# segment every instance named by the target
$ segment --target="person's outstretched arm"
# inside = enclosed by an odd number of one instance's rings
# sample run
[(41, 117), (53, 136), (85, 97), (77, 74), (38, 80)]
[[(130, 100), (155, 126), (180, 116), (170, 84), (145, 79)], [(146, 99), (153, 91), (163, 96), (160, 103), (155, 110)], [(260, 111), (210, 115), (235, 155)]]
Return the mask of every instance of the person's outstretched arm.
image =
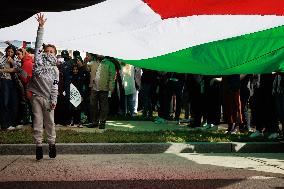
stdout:
[(42, 13), (38, 13), (36, 18), (39, 24), (38, 27), (36, 40), (35, 49), (35, 63), (36, 63), (40, 62), (38, 61), (40, 53), (40, 50), (43, 43), (44, 26), (45, 23), (47, 19), (46, 19)]

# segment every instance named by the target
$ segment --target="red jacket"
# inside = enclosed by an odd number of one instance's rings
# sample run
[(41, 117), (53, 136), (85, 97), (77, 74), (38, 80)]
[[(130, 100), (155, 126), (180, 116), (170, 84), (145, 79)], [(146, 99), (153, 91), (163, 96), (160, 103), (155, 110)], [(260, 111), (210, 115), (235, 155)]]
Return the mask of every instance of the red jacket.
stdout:
[(21, 59), (22, 64), (21, 68), (27, 73), (27, 77), (20, 76), (20, 78), (24, 86), (26, 86), (32, 76), (33, 65), (34, 61), (32, 57), (31, 56), (27, 54), (27, 56), (26, 54), (22, 60)]

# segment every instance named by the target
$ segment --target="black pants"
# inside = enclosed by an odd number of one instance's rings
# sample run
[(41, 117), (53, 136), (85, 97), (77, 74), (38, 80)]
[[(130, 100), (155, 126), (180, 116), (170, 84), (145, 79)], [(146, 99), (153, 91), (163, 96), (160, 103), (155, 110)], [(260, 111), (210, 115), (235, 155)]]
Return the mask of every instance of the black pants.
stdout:
[(106, 121), (109, 110), (108, 99), (108, 91), (92, 91), (91, 97), (91, 101), (93, 108), (93, 123), (97, 123), (101, 121)]
[(166, 99), (165, 110), (166, 110), (165, 114), (168, 118), (170, 114), (171, 100), (173, 95), (176, 95), (176, 103), (175, 114), (175, 118), (176, 120), (180, 118), (181, 109), (182, 105), (182, 95), (183, 87), (184, 83), (181, 81), (168, 81), (166, 86), (167, 90), (165, 91), (166, 93)]
[[(55, 123), (57, 124), (66, 125), (70, 125), (71, 123), (71, 106), (73, 106), (70, 102), (68, 98), (66, 96), (60, 95), (59, 94), (56, 107), (55, 112), (55, 117), (54, 115)], [(62, 116), (63, 115), (65, 116)]]

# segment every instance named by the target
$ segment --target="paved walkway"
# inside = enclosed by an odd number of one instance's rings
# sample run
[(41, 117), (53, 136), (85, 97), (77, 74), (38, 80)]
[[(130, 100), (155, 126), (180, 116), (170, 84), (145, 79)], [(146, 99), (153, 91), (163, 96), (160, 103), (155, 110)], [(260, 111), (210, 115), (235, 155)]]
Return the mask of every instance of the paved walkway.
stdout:
[(1, 189), (34, 188), (48, 189), (67, 188), (69, 189), (86, 188), (126, 189), (131, 188), (157, 189), (218, 188), (284, 188), (284, 154), (225, 154), (167, 153), (162, 154), (112, 154), (82, 155), (60, 155), (54, 159), (50, 159), (46, 154), (42, 161), (36, 161), (34, 157), (29, 155), (9, 156), (0, 156), (0, 183)]
[[(196, 142), (194, 143), (133, 143), (123, 144), (119, 143), (67, 144), (57, 144), (58, 155), (54, 160), (48, 157), (48, 146), (44, 144), (44, 158), (40, 161), (36, 161), (34, 152), (35, 148), (34, 144), (0, 145), (0, 183), (1, 189), (34, 188), (49, 189), (66, 188), (70, 189), (85, 188), (127, 189), (132, 188), (158, 189), (193, 188), (284, 188), (284, 152), (284, 143), (279, 142), (273, 143), (210, 143)], [(157, 125), (152, 122), (134, 121), (109, 121), (106, 128), (115, 130), (134, 131), (184, 130), (191, 131), (184, 124), (178, 125), (174, 122), (170, 122), (166, 124)], [(70, 128), (81, 132), (102, 132), (101, 130), (92, 128)], [(71, 129), (62, 126), (55, 129)], [(227, 125), (221, 125), (220, 129), (225, 129)], [(260, 153), (250, 153), (252, 152), (262, 152)]]

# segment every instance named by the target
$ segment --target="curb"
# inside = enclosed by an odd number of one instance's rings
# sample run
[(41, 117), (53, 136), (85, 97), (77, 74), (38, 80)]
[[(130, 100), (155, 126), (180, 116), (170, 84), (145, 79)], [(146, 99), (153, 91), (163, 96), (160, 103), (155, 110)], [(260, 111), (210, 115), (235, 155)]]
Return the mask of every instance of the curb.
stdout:
[[(146, 154), (169, 153), (284, 153), (284, 142), (260, 142), (240, 143), (236, 142), (224, 143), (196, 142), (190, 143), (56, 143), (58, 154)], [(35, 152), (35, 144), (0, 144), (0, 155), (33, 155)], [(42, 145), (46, 154), (48, 151), (48, 145)]]

